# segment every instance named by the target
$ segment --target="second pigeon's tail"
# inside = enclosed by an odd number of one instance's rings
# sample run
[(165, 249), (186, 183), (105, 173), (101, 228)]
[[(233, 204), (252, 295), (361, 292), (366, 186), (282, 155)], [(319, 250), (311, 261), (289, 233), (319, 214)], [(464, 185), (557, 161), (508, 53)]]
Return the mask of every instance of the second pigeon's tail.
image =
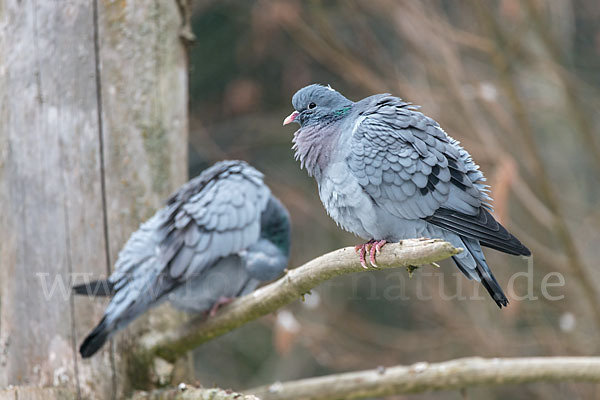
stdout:
[[(178, 286), (178, 282), (167, 276), (162, 275), (157, 277), (153, 276), (149, 277), (145, 275), (143, 283), (138, 280), (130, 281), (126, 286), (120, 286), (118, 291), (114, 295), (105, 312), (104, 316), (98, 324), (84, 340), (80, 347), (80, 353), (83, 358), (90, 357), (95, 354), (114, 333), (124, 328), (135, 319), (152, 307), (159, 305), (162, 301), (166, 300), (166, 295)], [(89, 283), (87, 287), (92, 287)], [(87, 288), (84, 293), (88, 293)]]
[(85, 339), (80, 347), (80, 353), (83, 358), (87, 358), (90, 357), (98, 351), (104, 344), (108, 339), (112, 331), (107, 321), (105, 316), (89, 335)]
[[(80, 347), (80, 353), (83, 358), (88, 358), (95, 354), (105, 343), (113, 332), (114, 328), (109, 325), (106, 314), (99, 323), (84, 340)], [(79, 295), (98, 296), (114, 296), (114, 285), (107, 280), (97, 280), (74, 286), (72, 288), (74, 293)]]
[(81, 295), (96, 296), (110, 296), (114, 295), (114, 285), (110, 281), (106, 280), (97, 280), (74, 286), (72, 288), (75, 294)]

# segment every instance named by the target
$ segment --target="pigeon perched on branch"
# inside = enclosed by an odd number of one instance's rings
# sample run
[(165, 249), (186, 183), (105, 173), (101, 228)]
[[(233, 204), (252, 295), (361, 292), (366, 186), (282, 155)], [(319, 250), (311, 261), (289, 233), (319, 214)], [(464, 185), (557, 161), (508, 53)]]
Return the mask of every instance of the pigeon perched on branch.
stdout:
[(509, 254), (529, 256), (531, 252), (493, 218), (485, 178), (466, 150), (444, 132), (437, 122), (417, 111), (417, 107), (388, 94), (375, 95), (354, 103), (330, 87), (313, 84), (303, 88), (294, 95), (292, 101), (295, 111), (284, 120), (283, 124), (298, 123), (300, 127), (293, 136), (295, 156), (308, 173), (316, 179), (321, 200), (328, 213), (339, 226), (369, 241), (357, 247), (362, 266), (367, 268), (367, 255), (371, 264), (376, 267), (376, 255), (386, 242), (424, 236), (443, 239), (465, 250), (453, 258), (459, 269), (470, 279), (480, 281), (499, 307), (506, 306), (509, 302), (486, 262), (481, 246), (489, 247)]
[(189, 312), (211, 312), (230, 299), (252, 292), (261, 282), (275, 279), (288, 264), (290, 240), (290, 222), (287, 210), (263, 182), (263, 175), (244, 161), (223, 161), (216, 164), (181, 187), (156, 214), (133, 234), (119, 254), (114, 273), (105, 281), (92, 282), (74, 287), (76, 294), (113, 296), (100, 323), (81, 344), (80, 352), (83, 357), (89, 357), (96, 353), (111, 335), (128, 324), (151, 307), (168, 300), (176, 307)]

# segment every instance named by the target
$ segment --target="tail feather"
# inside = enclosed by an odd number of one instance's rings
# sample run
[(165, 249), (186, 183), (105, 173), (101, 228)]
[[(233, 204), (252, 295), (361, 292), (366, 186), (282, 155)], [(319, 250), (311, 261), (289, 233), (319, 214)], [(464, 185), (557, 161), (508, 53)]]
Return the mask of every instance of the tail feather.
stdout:
[[(463, 265), (463, 262), (455, 256), (452, 256), (452, 258), (456, 265), (463, 274), (470, 280), (475, 279), (469, 271), (469, 269), (467, 266)], [(477, 280), (476, 277), (475, 280)]]
[(431, 216), (424, 219), (434, 225), (455, 233), (464, 238), (468, 238), (479, 241), (480, 245), (492, 248), (499, 251), (514, 255), (531, 256), (530, 250), (521, 243), (516, 237), (511, 234), (499, 223), (494, 218), (483, 206), (479, 211), (478, 215), (474, 216), (461, 213), (453, 210), (440, 208)]
[(88, 358), (95, 354), (104, 344), (108, 339), (112, 332), (106, 320), (105, 316), (96, 327), (84, 340), (79, 350), (82, 357), (84, 358)]
[(120, 287), (118, 291), (111, 301), (105, 312), (105, 315), (99, 323), (85, 339), (80, 347), (80, 353), (83, 358), (90, 357), (100, 349), (112, 334), (122, 329), (150, 308), (156, 306), (166, 299), (165, 295), (179, 284), (168, 276), (162, 275), (161, 276), (152, 278), (143, 285), (138, 284), (131, 287)]
[(482, 271), (478, 268), (477, 272), (480, 274), (482, 284), (492, 298), (500, 308), (508, 306), (509, 302), (503, 291), (501, 287), (494, 277), (491, 273), (491, 271), (488, 275), (485, 271)]
[(482, 284), (496, 303), (499, 308), (506, 307), (509, 302), (500, 285), (494, 276), (486, 261), (479, 242), (473, 239), (466, 238), (462, 238), (467, 251), (469, 251), (477, 263), (476, 271)]
[(96, 296), (114, 296), (114, 285), (110, 281), (106, 280), (97, 280), (74, 286), (72, 288), (75, 294), (81, 295)]

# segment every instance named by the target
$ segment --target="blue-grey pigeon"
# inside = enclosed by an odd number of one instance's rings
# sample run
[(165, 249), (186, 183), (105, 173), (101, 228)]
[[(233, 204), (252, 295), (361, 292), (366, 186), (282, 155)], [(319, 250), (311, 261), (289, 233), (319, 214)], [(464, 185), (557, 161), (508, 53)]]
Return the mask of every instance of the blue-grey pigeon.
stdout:
[(113, 296), (101, 321), (82, 343), (80, 350), (82, 357), (89, 357), (99, 350), (110, 336), (150, 308), (168, 299), (176, 307), (189, 312), (209, 312), (228, 300), (252, 292), (261, 282), (274, 279), (282, 272), (288, 263), (290, 240), (290, 223), (288, 211), (263, 182), (263, 175), (244, 161), (223, 161), (216, 164), (187, 183), (171, 196), (166, 205), (132, 235), (119, 254), (115, 270), (107, 281), (97, 281), (73, 287), (77, 294), (109, 295)]
[(357, 247), (362, 266), (367, 268), (365, 256), (368, 252), (370, 263), (375, 267), (375, 256), (386, 242), (419, 237), (441, 238), (465, 250), (453, 258), (459, 269), (469, 278), (481, 282), (499, 307), (506, 306), (509, 302), (486, 262), (481, 246), (489, 247), (513, 255), (530, 255), (530, 251), (493, 218), (491, 212), (489, 192), (483, 175), (467, 151), (460, 146), (459, 142), (448, 136), (436, 121), (417, 111), (417, 107), (389, 94), (374, 95), (357, 102), (349, 100), (329, 86), (314, 84), (301, 89), (293, 96), (292, 103), (295, 110), (284, 121), (284, 125), (294, 122), (300, 125), (293, 138), (295, 156), (308, 173), (316, 179), (320, 198), (327, 212), (340, 227), (370, 241)]

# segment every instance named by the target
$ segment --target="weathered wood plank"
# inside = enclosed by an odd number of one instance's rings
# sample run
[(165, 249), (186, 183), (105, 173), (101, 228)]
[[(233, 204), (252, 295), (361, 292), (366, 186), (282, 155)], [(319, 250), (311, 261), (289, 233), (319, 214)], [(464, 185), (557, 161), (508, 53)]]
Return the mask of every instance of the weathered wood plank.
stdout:
[[(179, 36), (182, 18), (175, 0), (159, 0), (145, 3), (142, 7), (137, 1), (100, 1), (98, 25), (100, 42), (99, 53), (102, 68), (101, 74), (104, 168), (106, 179), (107, 216), (111, 264), (115, 261), (119, 250), (141, 222), (149, 218), (173, 191), (186, 181), (187, 175), (187, 60), (184, 46)], [(128, 354), (130, 343), (138, 337), (140, 330), (161, 324), (163, 316), (172, 318), (161, 312), (143, 316), (121, 335), (116, 358)], [(130, 379), (141, 382), (129, 382), (134, 387), (147, 387), (139, 368), (136, 374), (120, 381), (126, 382)], [(119, 375), (127, 375), (126, 371), (120, 370)], [(116, 362), (122, 366), (127, 362)]]
[[(0, 312), (0, 336), (3, 344), (4, 368), (0, 368), (0, 386), (23, 384), (67, 387), (75, 391), (79, 390), (73, 326), (91, 325), (101, 312), (102, 304), (92, 304), (76, 321), (69, 290), (73, 272), (106, 272), (100, 186), (97, 111), (94, 73), (93, 18), (91, 2), (82, 0), (68, 2), (59, 7), (49, 2), (7, 0), (0, 2), (0, 35), (3, 39), (1, 49), (0, 130), (3, 150), (0, 174), (2, 222), (0, 228), (0, 292), (2, 308)], [(111, 367), (100, 360), (92, 370), (97, 379), (94, 391), (110, 393), (110, 381), (104, 372)]]
[[(187, 62), (184, 47), (178, 35), (182, 23), (176, 2), (172, 0), (149, 1), (143, 8), (137, 3), (120, 0), (102, 2), (99, 11), (100, 57), (102, 67), (101, 78), (103, 105), (103, 137), (104, 145), (107, 201), (111, 256), (113, 261), (124, 242), (140, 222), (150, 217), (172, 191), (185, 182), (187, 175)], [(130, 201), (133, 192), (135, 201)]]
[(12, 387), (4, 390), (0, 389), (0, 400), (69, 400), (78, 398), (76, 393), (63, 388), (49, 388), (27, 387)]
[[(75, 348), (100, 318), (106, 303), (97, 299), (71, 298), (69, 288), (73, 281), (79, 282), (95, 277), (105, 277), (119, 250), (133, 230), (154, 211), (171, 191), (185, 180), (187, 155), (187, 76), (185, 50), (178, 37), (181, 18), (175, 0), (161, 0), (139, 3), (120, 1), (72, 0), (60, 3), (30, 0), (0, 0), (0, 386), (19, 385), (58, 386), (86, 397), (110, 397), (128, 385), (118, 358), (116, 371), (112, 366), (109, 346), (89, 361), (82, 361)], [(120, 382), (117, 389), (113, 375)], [(106, 190), (103, 197), (103, 176)]]

